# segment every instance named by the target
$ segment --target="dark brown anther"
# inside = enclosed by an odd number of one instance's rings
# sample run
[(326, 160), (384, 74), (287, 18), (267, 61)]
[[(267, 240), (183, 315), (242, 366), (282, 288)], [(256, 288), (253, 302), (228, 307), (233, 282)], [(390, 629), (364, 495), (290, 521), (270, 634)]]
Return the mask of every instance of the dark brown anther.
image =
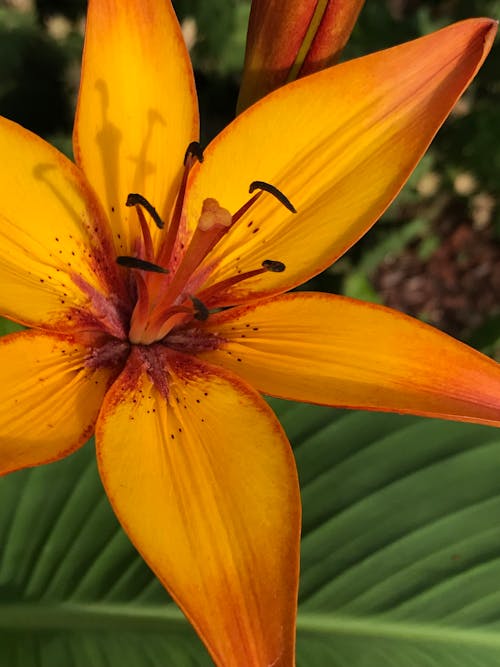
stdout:
[(127, 268), (137, 269), (157, 273), (167, 274), (170, 272), (168, 270), (156, 264), (135, 257), (127, 256), (118, 256), (115, 261), (120, 265)]
[(206, 321), (209, 316), (209, 311), (203, 302), (194, 296), (190, 296), (193, 306), (195, 310), (194, 319), (201, 321)]
[(262, 267), (268, 271), (273, 272), (279, 273), (285, 271), (286, 267), (284, 263), (279, 261), (271, 260), (264, 260), (262, 263)]
[(193, 141), (188, 146), (185, 153), (183, 165), (184, 164), (185, 167), (189, 156), (194, 156), (201, 164), (204, 160), (203, 151), (199, 142)]
[(279, 189), (274, 186), (263, 181), (255, 181), (250, 184), (249, 189), (249, 194), (253, 193), (256, 189), (265, 191), (272, 195), (293, 214), (298, 212), (290, 201)]
[(156, 210), (150, 202), (141, 195), (136, 193), (130, 193), (127, 198), (126, 205), (128, 207), (136, 206), (140, 206), (144, 208), (149, 214), (159, 229), (164, 229), (164, 223)]

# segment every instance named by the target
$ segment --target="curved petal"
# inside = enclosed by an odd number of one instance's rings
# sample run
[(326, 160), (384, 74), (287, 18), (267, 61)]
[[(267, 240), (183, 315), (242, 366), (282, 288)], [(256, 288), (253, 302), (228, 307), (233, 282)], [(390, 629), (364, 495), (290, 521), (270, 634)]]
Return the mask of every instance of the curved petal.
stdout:
[(300, 522), (300, 501), (294, 461), (289, 444), (274, 415), (260, 397), (235, 377), (190, 357), (173, 353), (166, 357), (152, 349), (144, 359), (138, 349), (106, 398), (96, 431), (99, 468), (107, 492), (117, 516), (138, 550), (190, 619), (218, 665), (234, 667), (273, 665), (289, 666), (293, 662)]
[(0, 153), (3, 157), (2, 182), (2, 195), (0, 203), (0, 314), (27, 325), (63, 330), (91, 326), (91, 320), (98, 320), (111, 331), (119, 332), (120, 328), (115, 301), (118, 297), (119, 289), (108, 226), (100, 207), (78, 168), (50, 145), (18, 125), (0, 117)]
[(212, 317), (210, 328), (227, 341), (219, 350), (203, 355), (207, 360), (234, 371), (262, 392), (289, 399), (343, 407), (409, 413), (500, 426), (500, 365), (464, 344), (429, 326), (391, 309), (346, 298), (318, 293), (293, 293), (254, 305), (228, 310)]
[(117, 254), (129, 254), (131, 249), (130, 235), (138, 233), (139, 225), (134, 209), (124, 207), (128, 193), (139, 193), (147, 198), (167, 222), (179, 184), (185, 151), (189, 143), (198, 138), (198, 112), (191, 65), (178, 23), (169, 0), (89, 0), (81, 82), (74, 134), (75, 156), (103, 203), (114, 229)]
[(490, 49), (497, 24), (485, 18), (459, 23), (415, 41), (334, 67), (294, 82), (272, 93), (239, 116), (206, 150), (204, 162), (192, 171), (189, 189), (187, 213), (191, 225), (199, 218), (203, 200), (210, 196), (233, 213), (248, 200), (248, 185), (255, 180), (267, 181), (277, 187), (291, 200), (298, 212), (295, 216), (266, 193), (236, 224), (206, 260), (215, 266), (211, 284), (259, 267), (266, 258), (284, 262), (287, 268), (283, 273), (266, 273), (235, 285), (219, 305), (226, 305), (284, 291), (315, 275), (347, 250), (377, 219), (397, 194), (457, 99), (474, 75)]
[(74, 338), (27, 331), (0, 338), (0, 400), (2, 407), (0, 414), (0, 474), (57, 460), (66, 456), (85, 443), (92, 434), (104, 394), (116, 372), (112, 366), (98, 368), (93, 366), (89, 358), (90, 348)]

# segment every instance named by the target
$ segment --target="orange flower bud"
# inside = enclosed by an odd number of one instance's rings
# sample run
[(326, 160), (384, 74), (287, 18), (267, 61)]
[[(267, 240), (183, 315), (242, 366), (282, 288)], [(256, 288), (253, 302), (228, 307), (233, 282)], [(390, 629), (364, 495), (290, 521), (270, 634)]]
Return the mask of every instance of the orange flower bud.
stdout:
[(301, 3), (294, 0), (253, 0), (251, 9), (247, 40), (244, 71), (237, 110), (241, 111), (271, 91), (292, 80), (319, 70), (336, 62), (348, 39), (363, 4), (364, 0), (305, 0)]

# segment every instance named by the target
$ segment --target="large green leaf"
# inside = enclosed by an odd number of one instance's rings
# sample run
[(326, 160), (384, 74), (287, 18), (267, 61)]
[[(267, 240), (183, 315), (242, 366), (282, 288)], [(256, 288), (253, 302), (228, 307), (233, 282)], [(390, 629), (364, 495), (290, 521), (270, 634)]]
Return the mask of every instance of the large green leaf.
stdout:
[[(276, 407), (295, 447), (303, 491), (304, 525), (297, 664), (304, 667), (494, 667), (500, 664), (500, 434), (491, 428), (380, 414), (338, 412), (323, 408), (275, 402)], [(64, 461), (0, 479), (0, 667), (114, 667), (199, 666), (212, 664), (199, 641), (121, 532), (102, 492), (90, 444)]]
[[(296, 451), (303, 488), (304, 522), (299, 630), (299, 663), (305, 666), (366, 667), (493, 667), (500, 664), (500, 434), (495, 429), (388, 415), (351, 412), (303, 437)], [(320, 412), (308, 407), (298, 408), (284, 420), (290, 425), (302, 414), (319, 420)]]

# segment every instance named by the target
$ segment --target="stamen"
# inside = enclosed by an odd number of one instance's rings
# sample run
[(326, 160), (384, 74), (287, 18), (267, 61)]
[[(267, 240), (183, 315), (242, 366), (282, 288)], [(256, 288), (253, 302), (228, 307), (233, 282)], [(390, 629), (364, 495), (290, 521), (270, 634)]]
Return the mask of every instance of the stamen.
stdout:
[(152, 261), (154, 258), (154, 248), (152, 239), (149, 227), (146, 220), (143, 210), (137, 205), (136, 210), (141, 228), (142, 235), (144, 247), (142, 252), (138, 253), (143, 256), (146, 261)]
[(138, 206), (142, 206), (149, 214), (159, 229), (164, 229), (164, 223), (156, 210), (150, 202), (141, 195), (136, 193), (130, 193), (127, 198), (126, 205), (127, 207)]
[(134, 257), (128, 256), (119, 256), (116, 258), (116, 262), (123, 267), (137, 269), (157, 273), (167, 274), (170, 272), (168, 270), (158, 265), (151, 262)]
[(153, 340), (159, 340), (163, 338), (175, 327), (180, 325), (193, 318), (200, 321), (205, 321), (209, 315), (209, 311), (203, 302), (196, 297), (189, 295), (191, 302), (191, 306), (186, 305), (187, 301), (180, 305), (172, 306), (159, 315), (158, 312), (154, 313), (152, 318), (148, 324), (151, 330), (155, 332)]
[(296, 213), (298, 212), (290, 201), (279, 189), (274, 186), (263, 181), (255, 181), (250, 184), (249, 189), (250, 194), (257, 189), (265, 191), (271, 194), (291, 212)]
[(198, 159), (201, 163), (203, 160), (203, 153), (199, 142), (191, 142), (188, 146), (184, 158), (184, 170), (178, 192), (172, 216), (168, 228), (166, 237), (162, 245), (158, 259), (164, 264), (169, 265), (174, 251), (180, 226), (185, 196), (188, 177), (194, 162), (193, 158)]
[(129, 338), (132, 342), (139, 341), (144, 330), (143, 323), (147, 322), (150, 305), (149, 295), (147, 285), (141, 273), (137, 273), (134, 275), (137, 289), (137, 298), (131, 319), (131, 324), (129, 332)]
[(286, 268), (285, 264), (279, 261), (273, 260), (264, 260), (262, 263), (262, 268), (251, 270), (234, 275), (210, 286), (200, 292), (199, 296), (206, 308), (219, 306), (221, 298), (223, 298), (225, 292), (235, 285), (241, 282), (262, 274), (268, 271), (273, 272), (283, 272)]
[(262, 195), (262, 191), (259, 191), (252, 197), (237, 211), (233, 214), (232, 219), (232, 224), (236, 223), (253, 205)]
[(185, 167), (187, 162), (190, 156), (195, 157), (201, 164), (204, 160), (203, 151), (199, 142), (193, 141), (188, 145), (185, 154), (183, 163)]
[(262, 267), (271, 272), (275, 272), (279, 273), (285, 271), (286, 265), (282, 262), (274, 260), (264, 260), (262, 263)]
[(160, 340), (166, 336), (174, 327), (179, 325), (193, 317), (193, 307), (181, 305), (171, 307), (164, 318), (160, 322), (153, 312), (152, 317), (145, 326), (137, 327), (137, 334), (134, 330), (134, 338), (132, 338), (133, 323), (131, 329), (130, 340), (133, 342), (141, 342), (144, 344), (149, 344), (155, 341)]
[(196, 297), (189, 295), (191, 301), (195, 310), (194, 319), (201, 321), (206, 321), (209, 316), (209, 311), (205, 304), (201, 300)]

